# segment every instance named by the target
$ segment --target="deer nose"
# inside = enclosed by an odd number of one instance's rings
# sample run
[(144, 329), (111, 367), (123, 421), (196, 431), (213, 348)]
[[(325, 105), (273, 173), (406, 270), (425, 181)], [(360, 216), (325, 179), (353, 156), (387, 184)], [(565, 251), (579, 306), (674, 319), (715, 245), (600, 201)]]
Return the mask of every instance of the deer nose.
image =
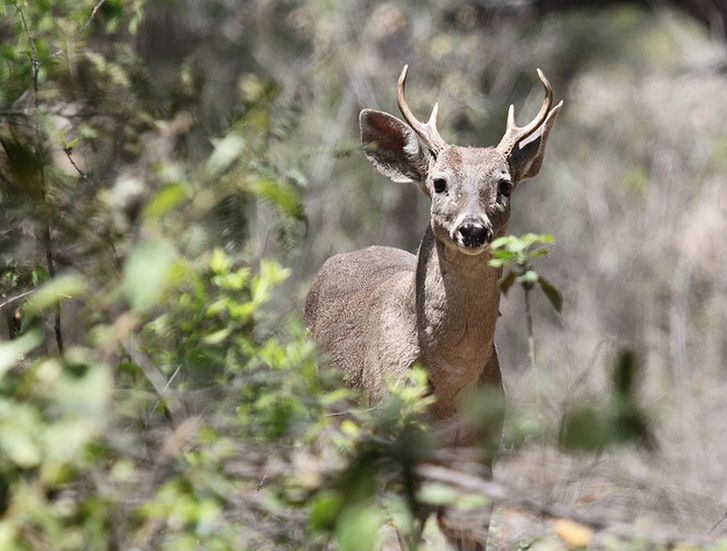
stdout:
[(482, 246), (491, 239), (492, 232), (490, 228), (476, 219), (468, 219), (461, 224), (457, 231), (457, 235), (462, 245), (471, 248), (476, 248)]

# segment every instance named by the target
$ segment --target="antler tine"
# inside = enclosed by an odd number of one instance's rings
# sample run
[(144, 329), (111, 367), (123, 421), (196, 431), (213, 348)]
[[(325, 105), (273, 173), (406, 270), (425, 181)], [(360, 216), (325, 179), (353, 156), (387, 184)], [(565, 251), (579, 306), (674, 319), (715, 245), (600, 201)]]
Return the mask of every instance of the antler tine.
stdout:
[(517, 144), (531, 135), (544, 123), (551, 108), (553, 101), (553, 90), (548, 80), (538, 67), (537, 73), (545, 92), (543, 103), (538, 113), (532, 121), (523, 127), (518, 127), (515, 122), (514, 105), (510, 105), (508, 112), (506, 132), (497, 148), (509, 154)]
[(425, 144), (435, 155), (442, 149), (445, 144), (437, 129), (438, 103), (435, 103), (430, 118), (426, 124), (421, 123), (413, 114), (406, 102), (405, 97), (405, 93), (406, 79), (408, 71), (408, 65), (404, 65), (398, 81), (397, 88), (397, 102), (400, 110), (406, 121), (422, 140)]

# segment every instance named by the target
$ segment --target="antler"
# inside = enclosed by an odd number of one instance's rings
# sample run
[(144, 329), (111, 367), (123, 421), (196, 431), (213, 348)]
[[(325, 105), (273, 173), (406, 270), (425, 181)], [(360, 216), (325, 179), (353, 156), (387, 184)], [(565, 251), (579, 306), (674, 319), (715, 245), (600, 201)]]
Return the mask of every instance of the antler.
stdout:
[(436, 155), (441, 151), (445, 144), (436, 127), (437, 123), (438, 107), (438, 103), (435, 103), (430, 117), (426, 124), (421, 123), (413, 114), (409, 108), (405, 100), (405, 86), (408, 69), (408, 65), (405, 65), (398, 80), (397, 91), (397, 102), (400, 110), (406, 121), (417, 134), (428, 148)]
[(553, 100), (553, 92), (550, 83), (541, 70), (538, 68), (537, 73), (545, 91), (545, 97), (539, 112), (532, 121), (523, 127), (518, 127), (515, 123), (514, 105), (510, 105), (507, 120), (507, 129), (497, 148), (502, 151), (507, 155), (522, 141), (533, 134), (545, 121), (551, 108)]

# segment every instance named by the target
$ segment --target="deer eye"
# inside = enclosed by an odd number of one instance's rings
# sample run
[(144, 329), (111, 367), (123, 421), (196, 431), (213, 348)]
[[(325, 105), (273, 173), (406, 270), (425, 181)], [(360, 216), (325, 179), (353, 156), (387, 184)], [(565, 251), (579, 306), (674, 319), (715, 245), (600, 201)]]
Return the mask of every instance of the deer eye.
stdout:
[(505, 197), (510, 197), (512, 190), (512, 182), (507, 179), (501, 179), (498, 183), (498, 193)]
[(436, 193), (441, 193), (445, 192), (447, 188), (447, 184), (445, 179), (443, 178), (435, 178), (433, 181), (433, 186)]

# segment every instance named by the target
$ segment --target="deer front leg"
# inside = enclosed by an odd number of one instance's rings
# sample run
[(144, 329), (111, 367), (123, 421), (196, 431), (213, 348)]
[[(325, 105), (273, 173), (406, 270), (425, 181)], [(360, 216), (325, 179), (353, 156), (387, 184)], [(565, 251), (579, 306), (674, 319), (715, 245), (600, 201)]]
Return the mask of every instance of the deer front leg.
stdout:
[[(457, 551), (485, 551), (493, 508), (493, 503), (489, 503), (482, 508), (470, 511), (461, 511), (451, 508), (442, 508), (437, 515), (438, 525), (447, 539)], [(485, 455), (483, 459), (488, 468), (489, 476), (492, 477), (492, 460), (501, 438), (504, 415), (498, 415), (485, 426), (463, 426), (458, 433), (455, 445), (459, 447), (470, 446), (477, 446), (483, 448)], [(492, 352), (478, 383), (486, 397), (492, 391), (492, 397), (499, 397), (504, 393), (503, 389), (500, 368), (496, 349), (493, 344)]]

